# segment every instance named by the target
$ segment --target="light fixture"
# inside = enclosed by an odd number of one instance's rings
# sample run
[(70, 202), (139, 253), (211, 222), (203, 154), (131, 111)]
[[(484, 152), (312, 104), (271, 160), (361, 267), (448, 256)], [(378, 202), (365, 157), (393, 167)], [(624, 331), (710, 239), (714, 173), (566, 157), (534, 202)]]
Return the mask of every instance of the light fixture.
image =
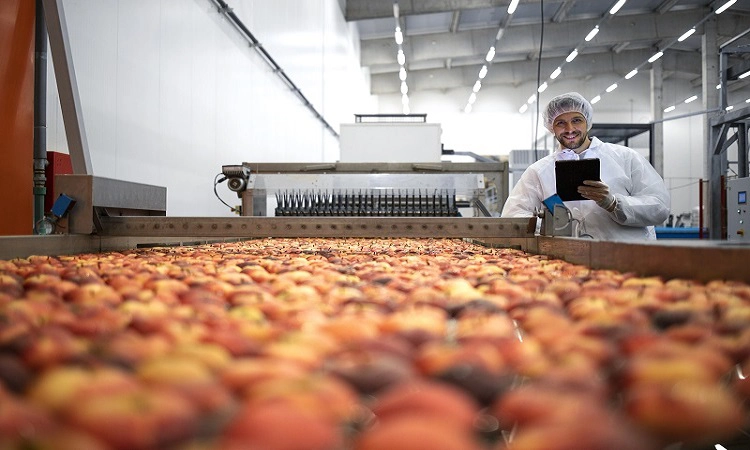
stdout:
[(664, 113), (668, 113), (674, 111), (676, 108), (677, 107), (673, 105), (668, 107), (663, 110)]
[(405, 104), (403, 107), (403, 114), (406, 115), (410, 114), (410, 108), (408, 104)]
[(682, 42), (696, 32), (696, 29), (693, 27), (684, 33), (678, 38), (678, 42)]
[(730, 111), (734, 109), (734, 106), (732, 105), (728, 106), (724, 109), (727, 111)]
[(592, 104), (596, 104), (597, 103), (601, 100), (601, 96), (599, 94), (592, 99), (590, 103)]
[(509, 15), (512, 15), (515, 11), (519, 3), (519, 0), (512, 0), (508, 7), (508, 9), (507, 11)]
[(397, 26), (394, 34), (395, 40), (398, 45), (402, 45), (403, 43), (403, 34), (401, 28), (398, 26)]
[(473, 93), (469, 96), (468, 103), (471, 104), (475, 103), (476, 99), (477, 98), (476, 93), (472, 92)]
[(398, 1), (394, 1), (393, 4), (393, 13), (395, 18), (398, 19), (399, 17), (399, 6)]
[(494, 60), (495, 52), (495, 48), (493, 45), (489, 50), (486, 56), (485, 60), (488, 62), (492, 62), (493, 58)]
[(739, 76), (738, 79), (743, 79), (749, 76), (750, 76), (750, 69)]
[(585, 41), (587, 42), (591, 41), (598, 33), (599, 31), (599, 27), (597, 24), (588, 34), (585, 38)]
[(719, 90), (721, 89), (721, 83), (720, 83), (716, 85), (716, 89)]
[(536, 94), (534, 94), (530, 96), (527, 101), (527, 104), (531, 104), (535, 102), (536, 100)]
[(561, 67), (557, 67), (552, 73), (550, 76), (550, 79), (554, 80), (555, 79), (560, 75), (562, 70)]
[(613, 84), (609, 86), (606, 90), (607, 93), (609, 93), (615, 90), (618, 86), (618, 84), (617, 83), (613, 83)]
[(400, 90), (402, 94), (407, 94), (408, 92), (408, 87), (405, 81), (402, 81), (401, 83)]
[(693, 102), (693, 101), (697, 100), (698, 96), (697, 95), (693, 95), (685, 100), (684, 103), (688, 104), (689, 103)]
[(730, 7), (735, 3), (736, 3), (736, 0), (729, 0), (722, 6), (715, 11), (716, 15), (720, 14), (726, 10)]
[(578, 55), (578, 51), (579, 50), (575, 49), (567, 56), (565, 61), (569, 63), (573, 61)]
[(747, 99), (746, 99), (745, 103), (750, 103), (750, 98), (749, 98)]
[(399, 70), (399, 78), (401, 81), (405, 81), (407, 77), (407, 73), (404, 67), (402, 65)]
[(638, 72), (638, 70), (636, 69), (634, 69), (629, 72), (629, 73), (625, 75), (625, 79), (627, 80), (630, 79), (635, 76)]
[(626, 0), (619, 0), (609, 11), (611, 15), (615, 15), (621, 8), (624, 4), (625, 4)]
[(523, 114), (524, 113), (528, 110), (528, 104), (524, 103), (519, 109), (519, 113)]
[(477, 80), (474, 85), (472, 89), (474, 93), (478, 92), (481, 88), (481, 81), (479, 80)]
[(402, 49), (399, 49), (399, 50), (397, 54), (397, 60), (399, 64), (399, 65), (403, 66), (405, 63), (405, 55)]
[(659, 51), (648, 59), (648, 62), (651, 63), (655, 62), (657, 60), (663, 56), (663, 52), (661, 51)]
[(540, 93), (544, 92), (548, 87), (548, 83), (546, 82), (542, 83), (538, 88), (537, 91)]
[(466, 113), (470, 113), (472, 110), (472, 106), (471, 104), (467, 104), (464, 109), (465, 114)]
[(402, 96), (402, 104), (404, 105), (408, 105), (409, 101), (408, 95), (404, 94)]
[(479, 73), (479, 79), (484, 79), (487, 74), (488, 70), (487, 66), (485, 65), (483, 65)]

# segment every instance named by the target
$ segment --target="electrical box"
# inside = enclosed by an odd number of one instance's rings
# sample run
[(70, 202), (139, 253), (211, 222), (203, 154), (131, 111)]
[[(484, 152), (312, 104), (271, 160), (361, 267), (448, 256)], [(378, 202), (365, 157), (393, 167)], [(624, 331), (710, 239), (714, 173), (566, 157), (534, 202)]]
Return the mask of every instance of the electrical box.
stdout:
[(750, 178), (741, 178), (727, 181), (727, 238), (729, 241), (746, 242), (750, 242), (750, 208), (748, 204), (748, 192), (750, 192)]

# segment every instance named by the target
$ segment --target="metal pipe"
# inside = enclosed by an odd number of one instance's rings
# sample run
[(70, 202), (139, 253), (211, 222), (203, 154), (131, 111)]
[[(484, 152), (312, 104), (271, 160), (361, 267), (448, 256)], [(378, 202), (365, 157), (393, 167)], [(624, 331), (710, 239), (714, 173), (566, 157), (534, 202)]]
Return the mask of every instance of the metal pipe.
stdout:
[(35, 64), (34, 87), (34, 153), (33, 167), (34, 223), (36, 224), (45, 215), (46, 176), (45, 171), (47, 164), (46, 138), (47, 64), (47, 33), (42, 0), (36, 0), (35, 23)]

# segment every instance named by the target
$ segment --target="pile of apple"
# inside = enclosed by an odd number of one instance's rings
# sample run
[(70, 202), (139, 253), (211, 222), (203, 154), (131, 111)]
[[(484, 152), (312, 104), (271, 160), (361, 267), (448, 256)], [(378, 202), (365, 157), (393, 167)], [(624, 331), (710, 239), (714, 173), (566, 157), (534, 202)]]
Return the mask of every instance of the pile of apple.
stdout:
[(747, 428), (750, 366), (750, 285), (719, 280), (705, 284), (593, 269), (511, 249), (487, 248), (457, 239), (266, 239), (241, 242), (0, 261), (0, 449), (94, 450), (98, 449), (389, 450), (661, 449), (674, 445), (691, 450), (736, 442)]

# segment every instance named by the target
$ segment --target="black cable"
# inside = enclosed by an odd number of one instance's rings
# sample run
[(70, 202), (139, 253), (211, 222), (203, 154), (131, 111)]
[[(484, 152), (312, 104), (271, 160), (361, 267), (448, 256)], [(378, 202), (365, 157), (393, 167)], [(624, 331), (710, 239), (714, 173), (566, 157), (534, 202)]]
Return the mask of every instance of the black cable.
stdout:
[(228, 178), (225, 176), (220, 180), (217, 179), (224, 174), (220, 173), (215, 176), (213, 188), (214, 193), (217, 198), (226, 206), (233, 212), (237, 212), (237, 208), (231, 206), (222, 199), (219, 195), (216, 188), (218, 184), (226, 180)]
[[(537, 66), (537, 89), (540, 85), (541, 77), (541, 68), (542, 54), (544, 39), (544, 4), (543, 0), (540, 0), (540, 23), (541, 27), (540, 38), (540, 42)], [(539, 159), (537, 146), (538, 136), (540, 107), (541, 99), (540, 100), (541, 93), (538, 93), (536, 104), (536, 123), (534, 129), (534, 143), (533, 145), (535, 161)]]

